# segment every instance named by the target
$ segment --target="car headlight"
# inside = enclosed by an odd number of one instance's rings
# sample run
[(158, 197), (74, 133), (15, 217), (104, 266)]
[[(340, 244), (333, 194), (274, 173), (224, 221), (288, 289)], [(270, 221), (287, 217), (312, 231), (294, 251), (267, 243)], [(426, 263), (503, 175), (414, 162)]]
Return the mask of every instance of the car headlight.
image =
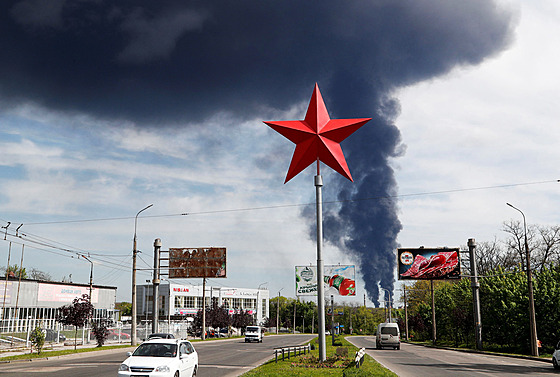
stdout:
[(163, 366), (159, 366), (153, 371), (158, 372), (169, 372), (170, 370), (170, 368), (166, 365), (161, 365)]
[(121, 364), (119, 368), (119, 371), (130, 371), (128, 365), (125, 364)]

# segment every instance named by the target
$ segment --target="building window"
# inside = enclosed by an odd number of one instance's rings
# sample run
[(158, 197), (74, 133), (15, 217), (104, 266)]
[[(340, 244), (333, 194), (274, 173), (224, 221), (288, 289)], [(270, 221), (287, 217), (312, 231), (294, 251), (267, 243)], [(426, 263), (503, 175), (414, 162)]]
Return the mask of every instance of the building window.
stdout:
[(233, 305), (232, 305), (234, 309), (238, 309), (241, 308), (241, 299), (239, 298), (233, 298)]
[(266, 318), (267, 317), (266, 306), (266, 299), (262, 299), (262, 318)]
[(255, 309), (256, 304), (256, 300), (254, 299), (243, 299), (243, 308), (246, 309)]
[(197, 301), (196, 306), (198, 308), (202, 308), (203, 306), (203, 304), (202, 297), (196, 297), (196, 303)]
[(188, 308), (195, 308), (195, 297), (190, 296), (186, 296), (188, 297), (185, 297), (185, 307)]
[(175, 308), (184, 308), (185, 306), (185, 296), (175, 296)]

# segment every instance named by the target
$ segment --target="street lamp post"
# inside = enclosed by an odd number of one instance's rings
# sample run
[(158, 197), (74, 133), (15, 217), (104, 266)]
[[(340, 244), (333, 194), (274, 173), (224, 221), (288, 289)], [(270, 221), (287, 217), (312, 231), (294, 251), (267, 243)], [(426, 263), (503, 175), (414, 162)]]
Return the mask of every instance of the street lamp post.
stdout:
[(153, 203), (138, 211), (135, 217), (135, 222), (133, 244), (133, 260), (132, 283), (132, 308), (131, 341), (131, 345), (136, 345), (137, 338), (136, 333), (137, 310), (137, 306), (136, 299), (137, 301), (136, 292), (136, 275), (137, 253), (137, 236), (136, 232), (137, 228), (137, 219), (140, 213), (144, 211), (153, 206)]
[(279, 324), (279, 303), (280, 293), (283, 288), (281, 288), (278, 292), (277, 304), (277, 308), (276, 325), (276, 334), (278, 334)]
[(524, 245), (526, 257), (526, 267), (528, 291), (529, 304), (530, 324), (530, 335), (531, 353), (534, 357), (539, 355), (538, 346), (536, 320), (534, 303), (533, 288), (531, 267), (530, 260), (530, 252), (528, 247), (526, 219), (524, 213), (519, 209), (509, 203), (506, 203), (507, 205), (521, 213), (523, 218), (524, 228)]
[[(389, 305), (389, 323), (393, 322), (392, 321), (392, 306), (391, 297), (391, 293), (388, 289), (382, 288), (380, 286), (380, 289), (387, 292), (389, 297), (389, 301), (388, 299)], [(384, 300), (386, 306), (387, 301)]]

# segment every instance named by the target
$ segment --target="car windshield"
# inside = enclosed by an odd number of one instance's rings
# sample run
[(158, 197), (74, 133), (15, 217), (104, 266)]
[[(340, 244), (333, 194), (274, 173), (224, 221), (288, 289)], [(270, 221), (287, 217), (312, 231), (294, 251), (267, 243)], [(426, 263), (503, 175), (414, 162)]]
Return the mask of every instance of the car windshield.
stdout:
[(387, 334), (395, 336), (397, 336), (397, 328), (395, 327), (382, 327), (381, 330), (381, 334)]
[(249, 326), (248, 328), (247, 326), (247, 331), (250, 332), (257, 332), (259, 328), (257, 327), (253, 327)]
[(177, 344), (152, 343), (144, 343), (139, 346), (134, 352), (132, 356), (162, 357), (175, 357), (177, 352)]

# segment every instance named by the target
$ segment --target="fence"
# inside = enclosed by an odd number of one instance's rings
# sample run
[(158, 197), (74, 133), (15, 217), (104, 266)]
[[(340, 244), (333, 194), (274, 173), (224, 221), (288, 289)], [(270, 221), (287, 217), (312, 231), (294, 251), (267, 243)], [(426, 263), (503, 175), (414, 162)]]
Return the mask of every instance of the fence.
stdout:
[(300, 355), (301, 355), (302, 350), (304, 355), (309, 352), (310, 352), (311, 349), (309, 343), (308, 345), (298, 346), (291, 346), (279, 348), (274, 349), (275, 359), (276, 364), (277, 363), (279, 354), (281, 354), (282, 358), (283, 362), (287, 353), (287, 359), (290, 359), (290, 355), (293, 350), (293, 353), (294, 357)]

